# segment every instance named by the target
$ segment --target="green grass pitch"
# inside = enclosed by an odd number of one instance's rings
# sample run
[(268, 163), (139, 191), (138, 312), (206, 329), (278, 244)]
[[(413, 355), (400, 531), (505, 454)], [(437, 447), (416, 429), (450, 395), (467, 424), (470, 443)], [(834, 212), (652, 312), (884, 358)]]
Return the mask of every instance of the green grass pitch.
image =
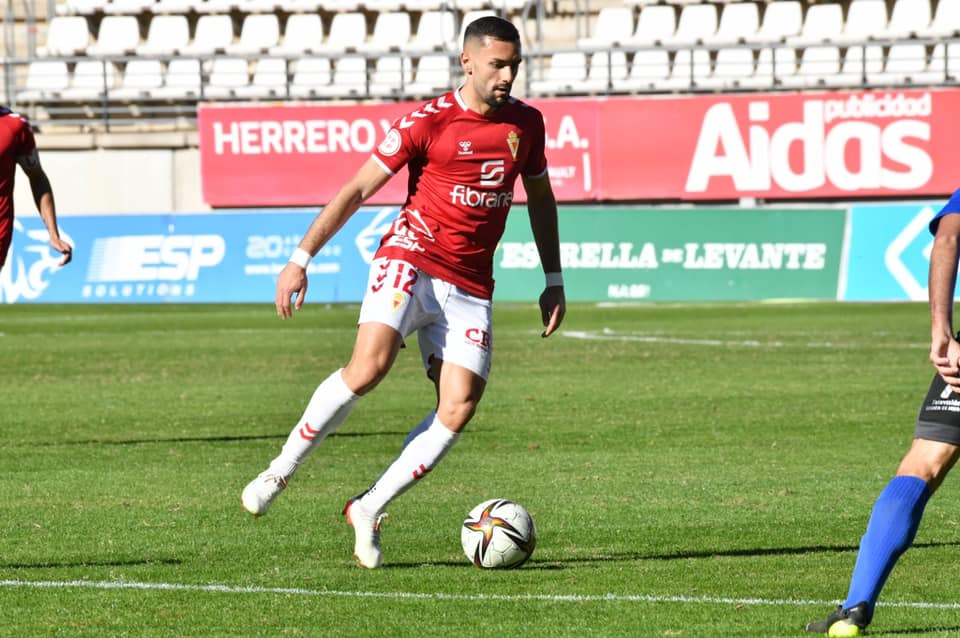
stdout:
[[(0, 636), (797, 636), (842, 596), (873, 500), (891, 476), (911, 437), (916, 411), (930, 377), (925, 304), (813, 304), (571, 305), (562, 333), (544, 340), (535, 305), (499, 305), (495, 317), (493, 374), (479, 412), (458, 445), (428, 478), (392, 504), (383, 532), (385, 567), (372, 572), (357, 568), (351, 558), (352, 532), (339, 513), (346, 499), (366, 488), (398, 451), (404, 435), (432, 406), (432, 388), (421, 373), (414, 338), (388, 379), (358, 405), (348, 422), (312, 455), (267, 516), (254, 521), (239, 508), (240, 489), (274, 456), (318, 383), (350, 355), (357, 307), (309, 304), (292, 320), (280, 322), (270, 306), (9, 306), (0, 308)], [(960, 499), (951, 478), (929, 505), (915, 545), (893, 572), (871, 631), (876, 636), (954, 636), (960, 633)], [(472, 506), (493, 496), (515, 499), (532, 511), (540, 539), (532, 562), (515, 571), (482, 571), (469, 564), (460, 550), (459, 525)]]

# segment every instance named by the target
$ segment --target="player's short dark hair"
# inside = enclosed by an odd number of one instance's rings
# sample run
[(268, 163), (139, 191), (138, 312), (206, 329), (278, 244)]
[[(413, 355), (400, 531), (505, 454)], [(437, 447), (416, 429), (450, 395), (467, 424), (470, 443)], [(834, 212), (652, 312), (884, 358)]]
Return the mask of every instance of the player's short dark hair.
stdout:
[(471, 38), (481, 39), (488, 36), (497, 40), (508, 42), (520, 42), (520, 37), (519, 32), (513, 24), (509, 21), (496, 16), (484, 16), (470, 23), (466, 28), (464, 35), (464, 44)]

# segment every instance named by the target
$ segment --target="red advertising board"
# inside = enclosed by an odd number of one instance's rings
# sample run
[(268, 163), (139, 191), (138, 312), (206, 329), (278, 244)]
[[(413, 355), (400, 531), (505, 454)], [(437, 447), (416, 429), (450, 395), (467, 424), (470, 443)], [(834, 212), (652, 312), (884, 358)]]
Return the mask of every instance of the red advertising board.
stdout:
[[(661, 97), (637, 97), (530, 100), (545, 116), (551, 180), (559, 201), (734, 200), (744, 197), (811, 200), (819, 198), (893, 196), (942, 196), (953, 192), (959, 183), (950, 153), (952, 140), (960, 139), (960, 89)], [(396, 118), (415, 109), (420, 103), (394, 103), (349, 106), (292, 104), (233, 106), (203, 105), (198, 113), (204, 199), (212, 206), (316, 205), (326, 203), (370, 154)], [(406, 187), (405, 175), (396, 177), (368, 202), (374, 204), (402, 204)]]

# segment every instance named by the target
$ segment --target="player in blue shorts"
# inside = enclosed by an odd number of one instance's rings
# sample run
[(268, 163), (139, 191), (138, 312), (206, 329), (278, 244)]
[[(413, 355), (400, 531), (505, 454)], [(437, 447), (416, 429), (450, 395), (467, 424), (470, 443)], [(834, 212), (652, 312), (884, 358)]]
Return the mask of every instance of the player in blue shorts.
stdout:
[(865, 533), (862, 537), (847, 596), (844, 602), (824, 620), (809, 624), (806, 630), (836, 636), (859, 636), (872, 620), (875, 605), (886, 580), (900, 556), (910, 547), (920, 523), (926, 503), (941, 484), (960, 454), (960, 348), (953, 325), (954, 296), (960, 251), (960, 191), (958, 189), (930, 223), (930, 230), (935, 236), (929, 267), (929, 303), (931, 322), (930, 360), (937, 371), (919, 411), (913, 442), (900, 464), (895, 476), (877, 498)]

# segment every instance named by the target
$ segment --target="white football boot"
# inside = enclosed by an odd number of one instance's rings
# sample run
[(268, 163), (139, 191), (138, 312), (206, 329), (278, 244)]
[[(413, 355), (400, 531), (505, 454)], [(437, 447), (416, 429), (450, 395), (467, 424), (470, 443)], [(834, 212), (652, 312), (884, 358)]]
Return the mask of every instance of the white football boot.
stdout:
[(287, 484), (287, 480), (281, 475), (272, 472), (268, 469), (260, 474), (244, 488), (241, 497), (242, 508), (257, 518), (266, 514), (273, 501), (283, 490)]
[(371, 569), (379, 567), (382, 563), (380, 532), (381, 521), (389, 516), (385, 513), (372, 513), (364, 509), (358, 498), (349, 499), (343, 511), (346, 516), (348, 524), (354, 526), (355, 536), (355, 543), (354, 556), (362, 567)]

